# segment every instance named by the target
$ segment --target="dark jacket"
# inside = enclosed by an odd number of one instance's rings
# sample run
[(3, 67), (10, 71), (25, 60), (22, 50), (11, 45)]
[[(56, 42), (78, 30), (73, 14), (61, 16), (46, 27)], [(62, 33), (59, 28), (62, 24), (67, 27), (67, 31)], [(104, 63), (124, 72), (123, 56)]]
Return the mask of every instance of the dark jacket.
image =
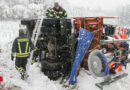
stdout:
[(30, 47), (32, 51), (34, 48), (34, 46), (29, 38), (28, 38), (23, 34), (22, 34), (14, 40), (12, 48), (12, 55), (11, 53), (13, 59), (13, 54), (16, 54), (16, 57), (29, 57), (29, 47)]
[(59, 10), (56, 10), (55, 6), (54, 8), (51, 8), (47, 9), (46, 14), (47, 17), (50, 18), (58, 18), (56, 19), (62, 18), (66, 18), (67, 16), (67, 14), (65, 10), (61, 7), (59, 7)]

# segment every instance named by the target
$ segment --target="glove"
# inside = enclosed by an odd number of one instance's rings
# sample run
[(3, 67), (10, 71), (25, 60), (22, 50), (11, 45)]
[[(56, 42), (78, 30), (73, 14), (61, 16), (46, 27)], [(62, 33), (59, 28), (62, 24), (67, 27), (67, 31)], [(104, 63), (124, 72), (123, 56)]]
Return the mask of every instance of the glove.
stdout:
[(14, 57), (15, 56), (11, 55), (11, 59), (13, 62)]

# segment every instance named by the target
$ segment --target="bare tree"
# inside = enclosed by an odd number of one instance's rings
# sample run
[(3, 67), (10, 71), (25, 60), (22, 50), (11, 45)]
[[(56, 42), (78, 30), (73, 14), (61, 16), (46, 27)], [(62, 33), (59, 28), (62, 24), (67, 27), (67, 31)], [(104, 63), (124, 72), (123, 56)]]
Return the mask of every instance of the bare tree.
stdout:
[(130, 5), (128, 4), (124, 6), (120, 6), (120, 8), (118, 8), (118, 13), (120, 18), (119, 23), (122, 25), (130, 25)]

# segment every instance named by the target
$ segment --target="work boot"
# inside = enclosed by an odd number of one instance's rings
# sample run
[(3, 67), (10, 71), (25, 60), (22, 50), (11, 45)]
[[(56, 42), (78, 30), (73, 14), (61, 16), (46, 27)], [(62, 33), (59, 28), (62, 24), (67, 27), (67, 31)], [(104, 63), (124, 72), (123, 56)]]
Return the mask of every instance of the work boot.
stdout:
[(24, 78), (24, 74), (22, 74), (21, 77), (22, 80), (26, 79)]
[(24, 76), (24, 80), (25, 80), (30, 76), (26, 74), (25, 74)]
[(25, 78), (25, 72), (23, 70), (21, 74), (21, 79), (24, 80)]
[(22, 74), (21, 77), (22, 80), (26, 80), (29, 76), (30, 75)]

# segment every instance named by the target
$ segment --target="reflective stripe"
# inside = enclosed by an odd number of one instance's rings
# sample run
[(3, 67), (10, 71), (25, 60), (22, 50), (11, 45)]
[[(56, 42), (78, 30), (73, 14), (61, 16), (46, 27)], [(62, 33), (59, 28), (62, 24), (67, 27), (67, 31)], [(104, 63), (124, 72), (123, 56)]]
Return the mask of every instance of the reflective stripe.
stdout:
[(60, 18), (60, 16), (56, 16), (56, 18)]
[(67, 13), (65, 11), (64, 17), (68, 16), (67, 15)]
[(27, 42), (26, 47), (25, 53), (27, 53), (28, 47), (29, 46), (29, 42)]
[(63, 11), (60, 11), (59, 14), (63, 14)]
[[(28, 57), (29, 55), (28, 51), (29, 43), (29, 39), (27, 38), (23, 38), (21, 39), (17, 39), (18, 41), (18, 47), (19, 53), (16, 53), (16, 57)], [(24, 54), (21, 50), (21, 46), (20, 43), (22, 42), (26, 42), (26, 45), (25, 52)]]
[(29, 55), (29, 53), (16, 53), (16, 57), (28, 57)]
[(30, 40), (27, 38), (23, 38), (21, 39), (17, 39), (19, 43), (20, 42), (28, 42)]
[(15, 57), (29, 57), (29, 55), (20, 55), (22, 56), (18, 55)]
[(55, 16), (58, 12), (54, 11)]
[(34, 64), (35, 62), (35, 60), (32, 60), (31, 64)]
[(54, 14), (50, 14), (48, 15), (52, 17), (53, 15)]
[(18, 47), (19, 53), (23, 53), (21, 51), (21, 46), (19, 41), (18, 43)]
[(45, 38), (39, 37), (38, 40), (43, 40)]
[(49, 9), (49, 11), (53, 12), (54, 10), (53, 9)]
[(19, 73), (23, 72), (24, 68), (23, 70), (23, 67), (19, 67), (21, 68), (18, 68), (18, 71)]
[(25, 57), (23, 58), (28, 57), (29, 57), (29, 55), (26, 55), (22, 56), (15, 56), (18, 57)]
[(51, 9), (48, 9), (48, 11), (51, 11)]
[(39, 49), (36, 47), (35, 48), (33, 51), (35, 52), (35, 51)]
[(54, 12), (53, 8), (51, 11)]
[(54, 12), (54, 10), (52, 9), (48, 9), (47, 12), (49, 13), (50, 12)]
[(15, 56), (19, 58), (24, 58), (29, 56)]

